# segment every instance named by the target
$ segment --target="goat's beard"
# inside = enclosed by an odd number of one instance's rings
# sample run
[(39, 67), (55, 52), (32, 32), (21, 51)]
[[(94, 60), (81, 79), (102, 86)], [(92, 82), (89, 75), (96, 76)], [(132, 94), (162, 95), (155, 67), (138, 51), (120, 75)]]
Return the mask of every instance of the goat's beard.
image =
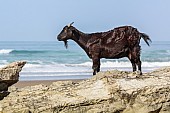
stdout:
[(68, 46), (68, 41), (66, 40), (64, 40), (64, 44), (67, 50)]

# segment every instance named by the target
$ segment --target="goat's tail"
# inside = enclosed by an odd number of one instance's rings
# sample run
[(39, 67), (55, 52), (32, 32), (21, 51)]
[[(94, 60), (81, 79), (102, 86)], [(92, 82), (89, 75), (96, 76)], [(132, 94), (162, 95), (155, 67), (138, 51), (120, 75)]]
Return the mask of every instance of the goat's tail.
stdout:
[(144, 33), (140, 33), (140, 35), (144, 40), (148, 46), (150, 46), (148, 40), (151, 42), (152, 42), (148, 35)]

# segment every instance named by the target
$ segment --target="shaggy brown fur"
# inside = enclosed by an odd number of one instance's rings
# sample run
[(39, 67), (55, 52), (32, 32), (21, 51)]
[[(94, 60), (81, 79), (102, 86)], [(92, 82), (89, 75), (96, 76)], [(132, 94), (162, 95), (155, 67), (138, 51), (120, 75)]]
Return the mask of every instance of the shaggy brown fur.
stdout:
[(140, 42), (141, 36), (147, 44), (149, 46), (148, 40), (151, 41), (151, 40), (147, 34), (141, 33), (135, 28), (130, 26), (126, 26), (118, 27), (112, 30), (105, 32), (96, 33), (86, 34), (78, 30), (74, 27), (71, 25), (67, 25), (69, 26), (65, 26), (57, 38), (60, 41), (64, 41), (65, 43), (66, 48), (67, 46), (67, 40), (70, 39), (74, 40), (87, 54), (92, 60), (93, 61), (93, 65), (92, 67), (94, 71), (93, 70), (93, 75), (100, 71), (100, 58), (119, 59), (117, 58), (127, 57), (131, 61), (133, 69), (133, 71), (136, 71), (136, 64), (138, 67), (139, 72), (140, 70), (140, 74), (142, 74), (141, 68), (140, 53), (141, 48), (139, 44), (140, 44)]

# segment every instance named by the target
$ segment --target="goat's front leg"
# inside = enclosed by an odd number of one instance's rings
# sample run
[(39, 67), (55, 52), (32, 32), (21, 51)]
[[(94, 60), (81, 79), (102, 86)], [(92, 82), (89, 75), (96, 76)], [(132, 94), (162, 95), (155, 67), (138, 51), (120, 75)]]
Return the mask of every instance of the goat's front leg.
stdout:
[(100, 59), (98, 58), (94, 58), (91, 60), (93, 60), (93, 64), (92, 68), (93, 70), (93, 75), (97, 75), (95, 74), (100, 71)]
[(136, 70), (136, 65), (134, 60), (132, 59), (130, 60), (132, 65), (133, 71), (134, 73)]

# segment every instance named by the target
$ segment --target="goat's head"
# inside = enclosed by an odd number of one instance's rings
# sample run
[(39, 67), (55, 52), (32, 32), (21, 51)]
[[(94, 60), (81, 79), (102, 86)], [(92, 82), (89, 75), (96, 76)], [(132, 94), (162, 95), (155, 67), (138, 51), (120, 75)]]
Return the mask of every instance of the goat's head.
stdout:
[(72, 38), (73, 37), (72, 26), (72, 24), (75, 22), (73, 22), (70, 24), (65, 26), (58, 36), (57, 37), (58, 40), (60, 41), (64, 41), (65, 47), (67, 48), (68, 47), (67, 40)]

